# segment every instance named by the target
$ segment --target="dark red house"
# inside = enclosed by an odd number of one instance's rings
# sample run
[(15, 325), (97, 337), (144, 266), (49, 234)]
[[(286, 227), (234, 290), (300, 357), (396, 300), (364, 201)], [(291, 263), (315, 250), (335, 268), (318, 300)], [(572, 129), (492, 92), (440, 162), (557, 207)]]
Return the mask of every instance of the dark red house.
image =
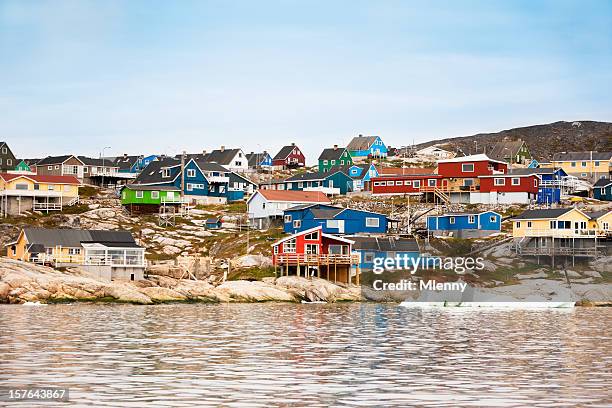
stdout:
[[(352, 278), (350, 273), (351, 265), (359, 265), (359, 256), (352, 254), (352, 247), (354, 241), (336, 236), (323, 233), (322, 227), (318, 226), (286, 237), (272, 244), (273, 250), (273, 263), (276, 269), (280, 269), (280, 275), (315, 276), (329, 280), (351, 283)], [(355, 283), (359, 284), (359, 271), (354, 278)]]
[(295, 145), (295, 143), (291, 143), (293, 144), (282, 147), (280, 151), (273, 157), (272, 162), (273, 167), (277, 168), (290, 169), (297, 168), (305, 166), (305, 157), (300, 148)]

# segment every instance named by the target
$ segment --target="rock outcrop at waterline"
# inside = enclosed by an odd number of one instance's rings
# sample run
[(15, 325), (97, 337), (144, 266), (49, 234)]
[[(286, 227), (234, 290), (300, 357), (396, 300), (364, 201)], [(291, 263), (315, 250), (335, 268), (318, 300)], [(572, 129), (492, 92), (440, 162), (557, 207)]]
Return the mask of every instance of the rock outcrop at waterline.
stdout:
[(251, 302), (274, 301), (294, 302), (307, 301), (324, 301), (328, 302), (361, 300), (360, 288), (356, 286), (341, 286), (318, 278), (286, 277), (265, 279), (264, 281), (228, 281), (216, 286), (206, 281), (178, 279), (162, 276), (151, 275), (147, 280), (134, 282), (124, 281), (103, 282), (87, 276), (76, 268), (65, 272), (50, 268), (4, 258), (0, 258), (0, 303), (14, 303), (37, 302), (48, 303), (78, 301), (110, 301), (143, 304), (186, 301), (203, 302)]

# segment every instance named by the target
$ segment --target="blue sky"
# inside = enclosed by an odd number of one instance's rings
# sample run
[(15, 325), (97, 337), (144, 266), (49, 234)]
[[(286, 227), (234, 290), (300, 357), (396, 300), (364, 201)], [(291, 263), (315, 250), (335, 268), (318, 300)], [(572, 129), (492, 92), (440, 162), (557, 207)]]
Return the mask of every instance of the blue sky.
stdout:
[(282, 145), (294, 141), (303, 148), (312, 164), (322, 147), (346, 143), (357, 133), (381, 135), (387, 144), (397, 145), (562, 120), (612, 120), (612, 2), (608, 1), (259, 1), (60, 1), (0, 0), (0, 139), (6, 140), (19, 158), (71, 152), (95, 156), (107, 145), (106, 155), (210, 150), (222, 145), (276, 152)]

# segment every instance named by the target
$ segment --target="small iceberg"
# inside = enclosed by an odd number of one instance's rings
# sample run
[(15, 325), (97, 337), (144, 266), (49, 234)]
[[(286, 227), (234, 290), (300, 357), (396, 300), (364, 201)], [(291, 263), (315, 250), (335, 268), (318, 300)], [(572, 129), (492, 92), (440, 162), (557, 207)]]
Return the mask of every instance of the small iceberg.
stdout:
[(36, 307), (41, 306), (47, 306), (47, 304), (45, 303), (41, 303), (40, 301), (32, 302), (28, 301), (24, 303), (21, 305), (26, 306)]

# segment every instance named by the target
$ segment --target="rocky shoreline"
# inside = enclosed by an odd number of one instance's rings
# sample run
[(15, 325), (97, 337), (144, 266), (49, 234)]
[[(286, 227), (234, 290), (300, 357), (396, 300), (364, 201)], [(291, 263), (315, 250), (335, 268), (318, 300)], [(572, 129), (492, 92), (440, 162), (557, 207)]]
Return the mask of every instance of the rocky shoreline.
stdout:
[(322, 279), (309, 279), (298, 277), (265, 278), (261, 281), (227, 281), (217, 285), (204, 280), (188, 280), (155, 275), (149, 275), (148, 279), (143, 281), (120, 281), (106, 282), (93, 279), (74, 267), (66, 272), (5, 258), (0, 259), (0, 303), (19, 304), (29, 302), (54, 303), (84, 301), (118, 302), (138, 304), (150, 304), (170, 302), (254, 302), (277, 301), (287, 302), (318, 301), (329, 302), (352, 301), (362, 301), (361, 288), (357, 286), (337, 285)]

